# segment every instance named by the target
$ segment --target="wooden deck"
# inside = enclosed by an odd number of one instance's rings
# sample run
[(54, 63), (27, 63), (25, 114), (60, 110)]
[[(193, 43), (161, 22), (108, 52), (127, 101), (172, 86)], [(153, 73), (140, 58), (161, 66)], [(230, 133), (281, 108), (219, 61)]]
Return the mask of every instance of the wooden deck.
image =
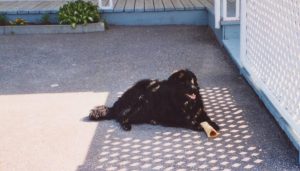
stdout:
[[(107, 10), (103, 10), (103, 12), (152, 12), (173, 11), (180, 11), (195, 10), (204, 9), (206, 3), (209, 3), (208, 0), (113, 0), (113, 9)], [(66, 3), (68, 1), (0, 1), (0, 13), (9, 14), (26, 14), (47, 13), (57, 13), (59, 7)], [(103, 4), (108, 5), (109, 0), (103, 0)], [(99, 2), (94, 0), (92, 1), (96, 4)]]
[[(107, 10), (107, 12), (147, 12), (158, 11), (156, 12), (163, 11), (167, 11), (188, 10), (192, 10), (203, 9), (204, 7), (203, 3), (200, 3), (204, 0), (115, 0), (113, 5), (115, 9), (111, 10)], [(104, 3), (107, 5), (109, 1), (110, 0), (104, 0)]]

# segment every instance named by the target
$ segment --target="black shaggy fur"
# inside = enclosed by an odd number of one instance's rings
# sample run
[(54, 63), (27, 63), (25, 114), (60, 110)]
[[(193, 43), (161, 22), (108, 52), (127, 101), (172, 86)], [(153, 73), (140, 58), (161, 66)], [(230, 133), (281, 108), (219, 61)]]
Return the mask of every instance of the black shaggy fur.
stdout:
[(214, 129), (219, 130), (219, 126), (208, 117), (204, 109), (202, 98), (199, 92), (199, 88), (195, 74), (186, 69), (174, 72), (167, 80), (160, 81), (147, 79), (139, 81), (132, 87), (127, 90), (114, 104), (111, 108), (104, 106), (99, 106), (91, 110), (89, 117), (91, 120), (114, 119), (120, 123), (121, 127), (125, 130), (131, 130), (131, 125), (143, 123), (158, 124), (165, 126), (182, 127), (200, 131), (204, 130), (200, 126), (200, 122), (207, 121)]

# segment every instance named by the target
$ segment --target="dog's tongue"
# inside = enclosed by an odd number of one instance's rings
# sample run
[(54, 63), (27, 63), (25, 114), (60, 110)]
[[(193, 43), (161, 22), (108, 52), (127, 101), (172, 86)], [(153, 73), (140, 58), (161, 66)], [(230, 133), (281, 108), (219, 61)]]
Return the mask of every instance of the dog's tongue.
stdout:
[(196, 99), (196, 95), (194, 93), (192, 94), (186, 94), (186, 97), (187, 95), (190, 99), (195, 100)]

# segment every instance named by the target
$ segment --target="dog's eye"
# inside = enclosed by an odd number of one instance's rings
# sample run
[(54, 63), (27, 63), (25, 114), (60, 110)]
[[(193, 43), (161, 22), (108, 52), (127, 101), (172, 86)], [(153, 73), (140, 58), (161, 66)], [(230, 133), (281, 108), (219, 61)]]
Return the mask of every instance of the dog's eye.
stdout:
[(195, 83), (194, 79), (191, 79), (191, 84), (194, 85)]
[(196, 81), (195, 83), (194, 79), (189, 79), (188, 81), (187, 79), (185, 83), (188, 85), (196, 85)]

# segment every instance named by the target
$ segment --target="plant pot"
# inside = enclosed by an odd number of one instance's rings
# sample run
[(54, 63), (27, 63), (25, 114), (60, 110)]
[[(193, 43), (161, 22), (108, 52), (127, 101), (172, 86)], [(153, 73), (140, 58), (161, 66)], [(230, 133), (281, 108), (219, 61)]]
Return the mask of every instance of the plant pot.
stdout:
[(99, 22), (97, 23), (90, 23), (84, 26), (85, 25), (79, 25), (74, 29), (69, 25), (23, 25), (19, 26), (14, 25), (6, 26), (0, 26), (0, 34), (43, 34), (62, 33), (82, 33), (97, 32), (104, 31), (105, 29), (104, 24), (103, 22)]

